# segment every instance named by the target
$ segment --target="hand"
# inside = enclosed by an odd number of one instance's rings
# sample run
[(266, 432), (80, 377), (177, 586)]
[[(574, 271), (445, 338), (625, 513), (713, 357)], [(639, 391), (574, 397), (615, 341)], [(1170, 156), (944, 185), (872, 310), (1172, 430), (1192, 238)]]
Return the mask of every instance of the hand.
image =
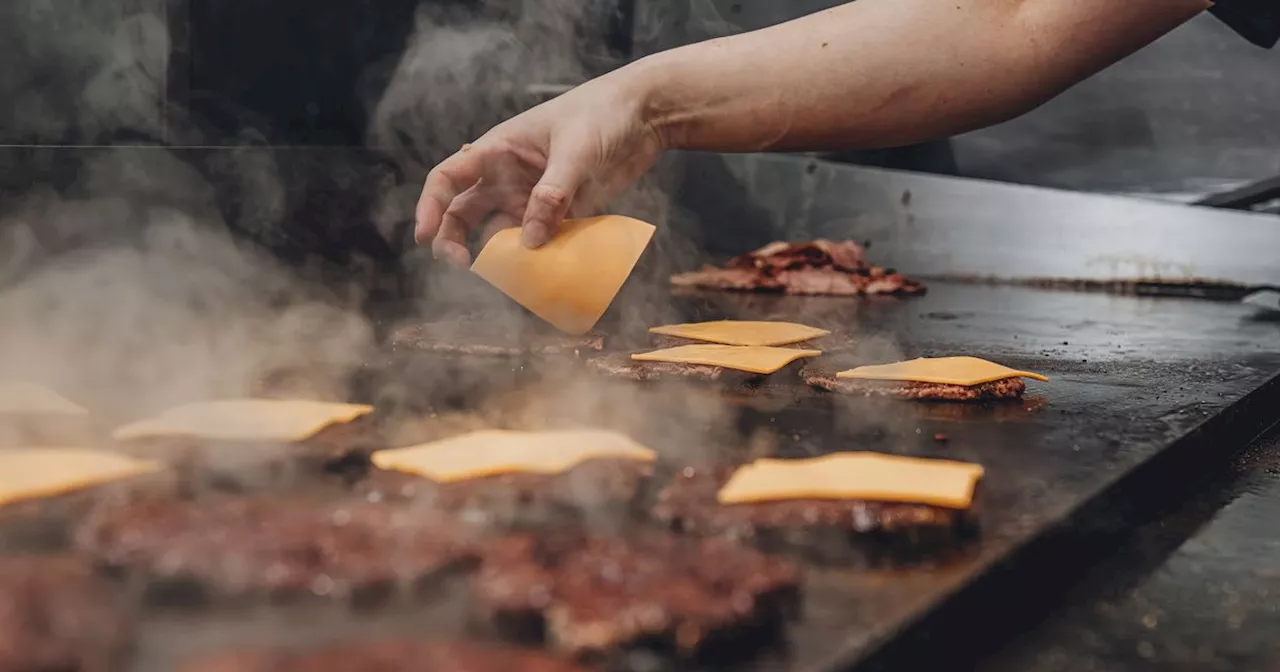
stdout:
[(522, 226), (524, 244), (534, 248), (549, 240), (564, 218), (592, 215), (651, 168), (663, 144), (654, 129), (643, 121), (644, 101), (620, 70), (587, 83), (499, 125), (434, 168), (428, 176), (416, 212), (415, 240), (421, 245), (431, 240), (434, 255), (461, 265), (469, 263), (468, 234), (483, 227), (484, 239), (503, 228)]

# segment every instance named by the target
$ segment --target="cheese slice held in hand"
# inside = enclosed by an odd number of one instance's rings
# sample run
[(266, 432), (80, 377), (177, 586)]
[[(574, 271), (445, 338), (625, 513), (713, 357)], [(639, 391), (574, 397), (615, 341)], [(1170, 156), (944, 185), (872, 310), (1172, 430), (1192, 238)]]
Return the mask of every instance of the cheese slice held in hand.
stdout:
[(307, 439), (329, 426), (351, 422), (372, 412), (373, 406), (300, 400), (237, 399), (195, 403), (170, 409), (153, 418), (143, 420), (120, 427), (113, 432), (113, 439), (120, 440), (159, 438), (192, 438), (223, 441), (297, 442)]
[(50, 389), (25, 381), (0, 381), (0, 414), (42, 414), (65, 415), (87, 415), (88, 411)]
[(802, 342), (827, 335), (830, 331), (787, 322), (749, 321), (724, 320), (720, 321), (662, 326), (650, 328), (650, 333), (728, 345), (749, 346), (783, 346)]
[(518, 303), (562, 331), (572, 334), (585, 334), (595, 326), (623, 286), (654, 234), (655, 226), (635, 219), (619, 216), (604, 216), (586, 219), (566, 220), (555, 237), (541, 248), (529, 249), (522, 243), (519, 229), (506, 229), (495, 234), (476, 258), (471, 270)]
[(375, 452), (372, 457), (373, 464), (380, 469), (404, 472), (441, 483), (450, 483), (511, 473), (559, 474), (570, 470), (587, 460), (602, 459), (629, 460), (644, 462), (653, 462), (657, 454), (622, 434), (599, 430), (525, 432), (498, 430), (485, 430), (417, 446)]
[(713, 366), (766, 375), (774, 373), (801, 358), (822, 355), (821, 351), (761, 346), (739, 346), (715, 344), (693, 344), (632, 355), (633, 361), (663, 362)]
[(851, 500), (921, 504), (965, 510), (971, 506), (976, 485), (985, 472), (980, 465), (950, 461), (914, 458), (863, 452), (833, 454), (817, 458), (792, 460), (762, 459), (740, 468), (718, 493), (717, 500), (725, 505), (802, 500)]
[(891, 364), (859, 367), (851, 370), (837, 373), (837, 378), (928, 383), (969, 387), (985, 383), (1017, 377), (1023, 377), (1048, 382), (1048, 378), (1038, 374), (1012, 369), (996, 363), (974, 357), (960, 356), (961, 357), (922, 358)]
[(134, 459), (110, 452), (73, 448), (19, 448), (0, 451), (0, 505), (44, 497), (54, 496), (140, 475), (159, 471), (162, 467), (157, 463)]

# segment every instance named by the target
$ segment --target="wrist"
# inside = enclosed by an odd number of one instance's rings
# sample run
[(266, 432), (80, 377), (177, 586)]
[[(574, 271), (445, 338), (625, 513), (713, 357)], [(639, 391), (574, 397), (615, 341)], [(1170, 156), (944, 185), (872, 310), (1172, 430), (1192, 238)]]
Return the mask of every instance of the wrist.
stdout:
[(616, 72), (621, 76), (625, 95), (632, 105), (635, 118), (658, 143), (661, 149), (688, 149), (686, 134), (683, 129), (689, 116), (686, 99), (679, 81), (680, 71), (678, 49), (645, 57), (634, 62)]

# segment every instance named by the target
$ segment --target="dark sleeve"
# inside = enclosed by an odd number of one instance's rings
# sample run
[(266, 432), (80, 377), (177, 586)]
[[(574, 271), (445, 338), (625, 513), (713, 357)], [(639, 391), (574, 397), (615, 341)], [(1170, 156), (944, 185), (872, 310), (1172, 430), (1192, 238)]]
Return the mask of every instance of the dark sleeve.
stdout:
[(1234, 30), (1254, 44), (1267, 48), (1275, 47), (1280, 36), (1280, 3), (1275, 0), (1218, 0), (1210, 11)]

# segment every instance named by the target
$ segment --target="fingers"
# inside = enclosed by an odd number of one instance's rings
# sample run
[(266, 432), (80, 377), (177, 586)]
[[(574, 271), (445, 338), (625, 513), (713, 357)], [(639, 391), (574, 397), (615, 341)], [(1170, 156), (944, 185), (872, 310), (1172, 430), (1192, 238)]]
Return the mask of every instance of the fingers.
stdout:
[[(479, 182), (483, 173), (483, 160), (481, 154), (468, 145), (432, 170), (427, 178), (416, 209), (414, 239), (419, 245), (436, 239), (442, 228), (446, 212), (455, 198)], [(460, 240), (451, 240), (465, 248), (465, 237)]]
[(576, 194), (588, 177), (592, 168), (591, 156), (584, 143), (564, 142), (554, 145), (542, 178), (532, 190), (523, 221), (523, 242), (530, 247), (537, 247), (545, 244), (568, 213)]
[(512, 228), (518, 228), (522, 222), (518, 216), (500, 212), (493, 215), (487, 222), (482, 233), (481, 246), (486, 245), (493, 236), (501, 230)]
[(437, 234), (432, 243), (433, 253), (438, 258), (442, 258), (459, 265), (466, 265), (470, 260), (470, 255), (466, 245), (468, 234), (480, 228), (489, 214), (501, 207), (500, 192), (483, 179), (473, 187), (454, 199), (445, 211)]

